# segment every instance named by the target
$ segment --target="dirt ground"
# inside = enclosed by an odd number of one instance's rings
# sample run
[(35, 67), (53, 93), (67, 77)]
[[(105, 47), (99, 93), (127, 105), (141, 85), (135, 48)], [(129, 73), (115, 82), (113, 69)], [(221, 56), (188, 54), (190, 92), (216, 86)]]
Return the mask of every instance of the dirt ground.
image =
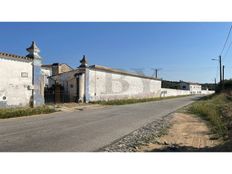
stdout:
[(197, 151), (202, 149), (215, 147), (221, 143), (221, 141), (213, 138), (213, 136), (210, 132), (210, 130), (205, 121), (201, 120), (200, 118), (193, 115), (190, 115), (182, 113), (175, 113), (171, 121), (170, 127), (167, 131), (167, 134), (164, 135), (159, 138), (156, 142), (157, 143), (151, 143), (144, 146), (139, 147), (138, 150), (143, 152), (146, 151)]

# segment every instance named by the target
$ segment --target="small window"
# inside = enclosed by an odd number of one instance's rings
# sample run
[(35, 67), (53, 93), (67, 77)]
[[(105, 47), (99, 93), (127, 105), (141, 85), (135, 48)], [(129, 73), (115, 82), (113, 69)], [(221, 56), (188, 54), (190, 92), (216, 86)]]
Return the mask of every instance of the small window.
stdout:
[(24, 78), (28, 78), (28, 73), (26, 72), (21, 72), (21, 77)]
[(72, 85), (71, 83), (70, 88), (73, 88), (73, 84)]
[(2, 96), (4, 97), (1, 99), (6, 100), (6, 96)]

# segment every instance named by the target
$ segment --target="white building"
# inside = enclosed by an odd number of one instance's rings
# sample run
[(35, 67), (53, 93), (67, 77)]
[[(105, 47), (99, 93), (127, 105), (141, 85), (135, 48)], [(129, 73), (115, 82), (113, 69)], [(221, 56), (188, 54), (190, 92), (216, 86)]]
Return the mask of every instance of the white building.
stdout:
[(13, 54), (4, 53), (0, 52), (0, 72), (1, 76), (0, 81), (0, 107), (10, 107), (23, 106), (27, 106), (31, 105), (36, 106), (42, 105), (44, 103), (43, 90), (43, 83), (41, 83), (42, 76), (41, 75), (41, 58), (39, 55), (40, 50), (33, 41), (31, 46), (26, 50), (30, 53), (26, 56), (20, 56)]
[(198, 83), (188, 82), (180, 81), (180, 89), (183, 90), (189, 90), (190, 92), (190, 94), (201, 94), (202, 88), (200, 84)]
[(55, 92), (56, 90), (58, 94), (58, 102), (62, 98), (59, 94), (64, 94), (62, 95), (67, 97), (64, 101), (68, 100), (73, 101), (83, 101), (90, 102), (88, 101), (109, 100), (121, 99), (136, 98), (142, 98), (159, 97), (161, 90), (161, 80), (156, 78), (119, 70), (97, 65), (88, 66), (85, 55), (81, 61), (81, 65), (76, 69), (71, 71), (52, 76), (49, 79), (50, 84), (56, 86)]

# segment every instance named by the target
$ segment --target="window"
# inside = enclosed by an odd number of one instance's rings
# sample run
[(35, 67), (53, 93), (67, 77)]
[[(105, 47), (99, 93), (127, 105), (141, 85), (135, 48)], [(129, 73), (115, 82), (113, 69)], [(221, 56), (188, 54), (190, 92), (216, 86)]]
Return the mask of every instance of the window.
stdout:
[(28, 78), (28, 73), (26, 72), (21, 72), (21, 77), (24, 78)]

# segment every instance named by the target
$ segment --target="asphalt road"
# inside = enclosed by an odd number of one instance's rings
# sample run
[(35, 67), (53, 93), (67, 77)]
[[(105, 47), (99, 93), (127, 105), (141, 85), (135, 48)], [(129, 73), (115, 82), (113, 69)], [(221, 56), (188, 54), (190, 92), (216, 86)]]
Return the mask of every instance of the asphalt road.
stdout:
[(73, 151), (84, 152), (95, 151), (100, 148), (111, 143), (116, 140), (147, 124), (160, 118), (194, 101), (198, 96), (191, 97), (187, 97), (151, 102), (109, 107), (101, 109), (70, 112), (62, 112), (45, 115), (26, 117), (16, 118), (4, 120), (0, 120), (0, 152), (6, 152), (10, 151), (17, 152), (75, 152)]

